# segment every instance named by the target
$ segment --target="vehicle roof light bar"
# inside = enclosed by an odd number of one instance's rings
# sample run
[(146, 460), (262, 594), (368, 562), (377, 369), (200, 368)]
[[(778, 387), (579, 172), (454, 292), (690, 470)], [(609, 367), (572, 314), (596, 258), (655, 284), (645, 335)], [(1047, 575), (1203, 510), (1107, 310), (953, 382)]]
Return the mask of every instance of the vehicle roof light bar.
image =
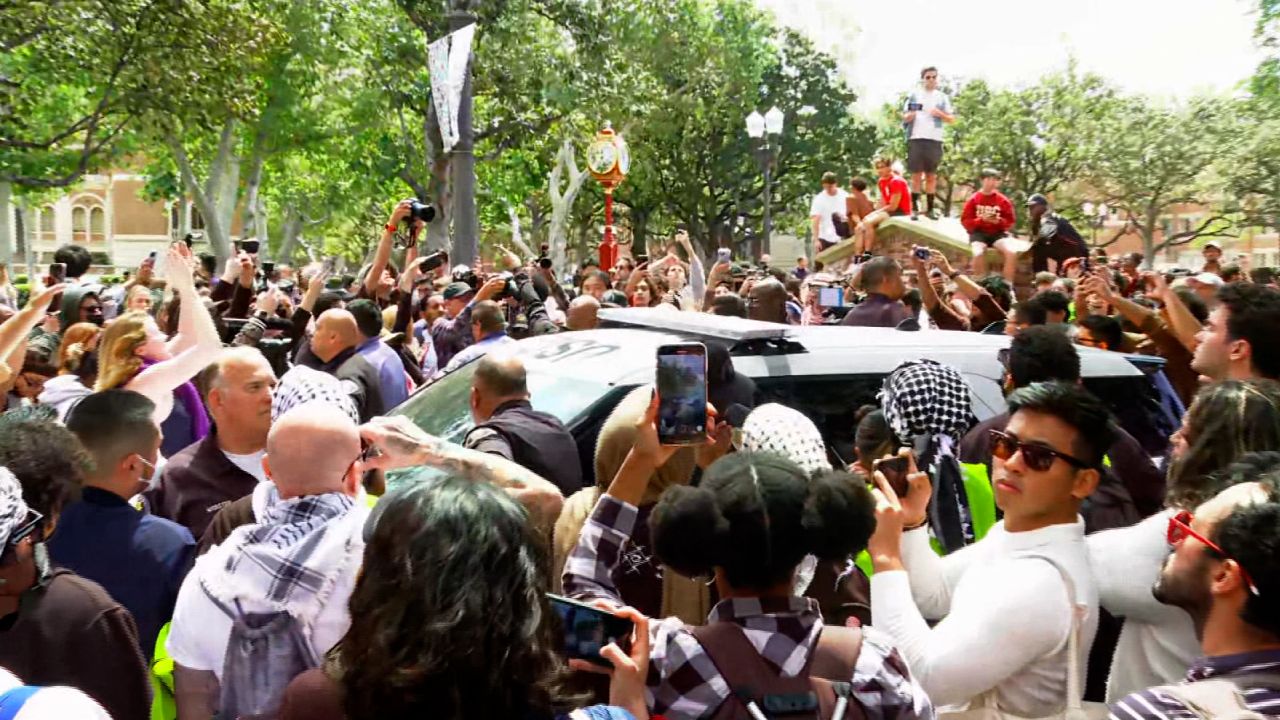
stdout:
[(704, 313), (664, 312), (648, 308), (612, 308), (600, 310), (598, 316), (603, 325), (641, 328), (696, 335), (738, 342), (780, 340), (792, 337), (791, 328), (779, 324)]

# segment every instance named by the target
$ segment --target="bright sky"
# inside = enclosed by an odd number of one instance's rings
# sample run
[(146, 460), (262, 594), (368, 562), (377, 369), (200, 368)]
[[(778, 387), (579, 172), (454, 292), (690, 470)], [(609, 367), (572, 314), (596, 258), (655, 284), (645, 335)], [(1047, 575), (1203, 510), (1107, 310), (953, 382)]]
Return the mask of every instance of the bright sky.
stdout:
[(924, 65), (937, 65), (945, 78), (983, 78), (999, 87), (1033, 84), (1039, 76), (1063, 67), (1073, 54), (1083, 70), (1096, 72), (1125, 89), (1163, 98), (1184, 98), (1198, 91), (1227, 92), (1252, 73), (1261, 55), (1252, 41), (1254, 3), (1249, 0), (986, 0), (979, 2), (938, 0), (756, 0), (774, 11), (782, 22), (806, 32), (822, 49), (835, 55), (860, 95), (859, 106), (866, 111), (912, 87)]

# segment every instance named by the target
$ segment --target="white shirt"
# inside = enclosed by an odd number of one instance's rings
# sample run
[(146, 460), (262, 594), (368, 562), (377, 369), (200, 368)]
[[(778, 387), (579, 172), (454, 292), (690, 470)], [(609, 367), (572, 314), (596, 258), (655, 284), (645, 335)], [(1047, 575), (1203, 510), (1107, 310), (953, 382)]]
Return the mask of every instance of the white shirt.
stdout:
[(944, 138), (943, 121), (939, 118), (933, 117), (929, 112), (934, 108), (940, 108), (950, 114), (951, 104), (946, 94), (939, 90), (928, 91), (918, 87), (908, 98), (908, 105), (913, 100), (923, 105), (917, 112), (912, 124), (910, 139), (917, 139), (930, 140), (941, 142)]
[[(994, 687), (1001, 710), (1025, 717), (1041, 717), (1060, 712), (1066, 703), (1066, 650), (1072, 623), (1072, 610), (1063, 571), (1073, 580), (1076, 603), (1088, 609), (1081, 627), (1079, 667), (1082, 675), (1097, 626), (1097, 597), (1088, 565), (1082, 519), (1073, 524), (1055, 525), (1030, 532), (1010, 533), (998, 522), (981, 541), (946, 557), (939, 557), (929, 544), (927, 528), (903, 533), (903, 561), (907, 571), (877, 572), (871, 579), (872, 610), (876, 628), (892, 635), (919, 682), (937, 706), (963, 704)], [(925, 618), (942, 620), (931, 630)]]
[[(214, 672), (220, 682), (232, 619), (214, 604), (200, 584), (201, 578), (212, 564), (226, 561), (215, 549), (198, 559), (181, 586), (176, 602), (166, 647), (173, 661), (189, 669)], [(361, 494), (356, 500), (356, 507), (344, 518), (333, 522), (346, 522), (346, 528), (360, 544), (353, 561), (347, 564), (335, 580), (319, 614), (304, 630), (317, 657), (323, 657), (346, 633), (350, 626), (348, 603), (360, 569), (363, 543), (362, 530), (369, 513), (365, 496)], [(272, 486), (263, 482), (253, 493), (255, 517), (259, 516), (264, 506), (263, 497)], [(277, 609), (255, 602), (250, 598), (241, 598), (242, 605), (247, 612), (264, 612)]]
[(836, 213), (842, 218), (847, 218), (846, 201), (847, 193), (843, 190), (837, 188), (836, 194), (830, 195), (824, 190), (815, 195), (811, 203), (810, 216), (818, 216), (820, 220), (818, 239), (836, 243), (841, 239), (838, 235), (832, 220), (832, 213)]
[(1107, 685), (1106, 701), (1115, 702), (1129, 694), (1159, 685), (1180, 682), (1195, 659), (1203, 654), (1190, 616), (1182, 609), (1162, 604), (1155, 599), (1152, 590), (1170, 550), (1165, 534), (1171, 512), (1166, 510), (1132, 526), (1094, 533), (1085, 539), (1101, 605), (1110, 612), (1125, 619), (1117, 644)]
[(268, 482), (261, 460), (265, 457), (265, 449), (249, 454), (235, 454), (222, 450), (224, 456), (241, 470), (257, 479), (259, 483)]

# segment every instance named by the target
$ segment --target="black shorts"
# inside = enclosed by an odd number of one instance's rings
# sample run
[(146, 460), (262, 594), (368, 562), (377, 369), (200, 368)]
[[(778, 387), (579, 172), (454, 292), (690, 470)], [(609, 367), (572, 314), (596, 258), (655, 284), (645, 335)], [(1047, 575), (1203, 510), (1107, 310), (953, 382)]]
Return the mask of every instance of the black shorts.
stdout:
[(969, 233), (969, 241), (971, 244), (976, 242), (985, 244), (989, 248), (993, 246), (996, 241), (1004, 237), (1007, 237), (1007, 233), (991, 234), (975, 231)]
[(908, 146), (908, 153), (907, 168), (909, 173), (917, 173), (922, 172), (935, 175), (939, 167), (943, 153), (943, 142), (924, 139), (910, 139)]

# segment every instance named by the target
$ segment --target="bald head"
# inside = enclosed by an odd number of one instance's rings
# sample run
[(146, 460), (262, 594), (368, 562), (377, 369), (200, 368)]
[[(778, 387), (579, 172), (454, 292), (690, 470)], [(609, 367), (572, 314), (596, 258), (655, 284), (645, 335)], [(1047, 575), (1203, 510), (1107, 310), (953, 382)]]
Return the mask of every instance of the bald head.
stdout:
[(600, 302), (594, 297), (590, 295), (583, 295), (571, 301), (567, 314), (567, 325), (569, 330), (587, 330), (596, 328), (598, 324), (598, 312), (600, 308)]
[(294, 407), (279, 418), (272, 427), (268, 436), (264, 464), (282, 499), (342, 491), (353, 496), (359, 483), (359, 469), (352, 466), (362, 452), (357, 426), (345, 412), (324, 402), (311, 402)]
[(529, 398), (526, 369), (521, 359), (515, 356), (491, 353), (484, 356), (478, 363), (473, 379), (471, 403), (474, 420), (478, 423), (487, 421), (498, 407), (507, 402), (514, 400), (523, 400)]
[(217, 439), (221, 449), (243, 455), (261, 450), (264, 446), (271, 421), (271, 407), (276, 378), (270, 363), (255, 347), (235, 347), (222, 350), (215, 361), (205, 370), (202, 383), (206, 393), (206, 405), (218, 429)]
[(348, 310), (335, 308), (326, 311), (318, 318), (311, 343), (312, 352), (323, 361), (327, 362), (346, 350), (357, 346), (361, 340), (356, 318)]

